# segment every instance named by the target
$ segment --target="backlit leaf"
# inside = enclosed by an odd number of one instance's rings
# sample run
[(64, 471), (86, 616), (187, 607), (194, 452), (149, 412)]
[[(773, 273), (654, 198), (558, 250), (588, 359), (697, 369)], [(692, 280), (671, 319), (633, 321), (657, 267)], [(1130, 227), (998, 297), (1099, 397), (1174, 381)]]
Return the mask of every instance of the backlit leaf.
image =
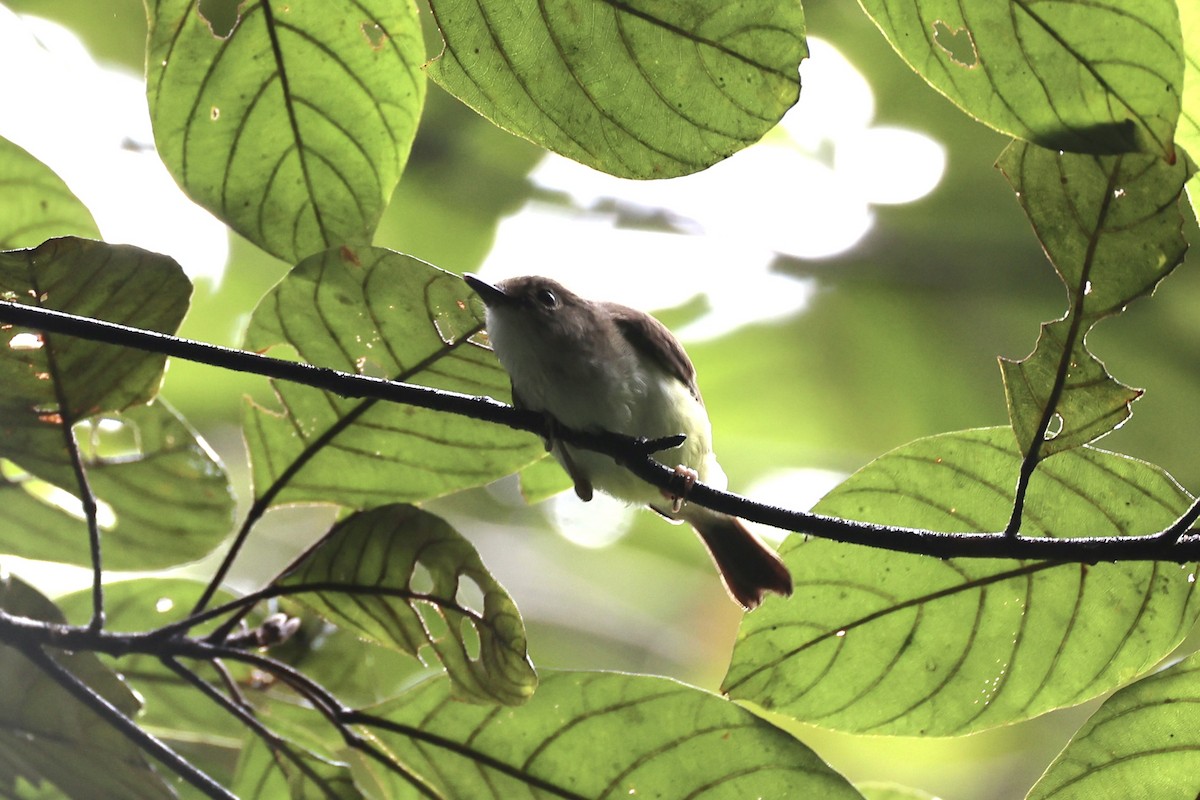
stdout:
[(1174, 160), (1174, 135), (1183, 84), (1183, 56), (1179, 17), (1174, 0), (1144, 0), (1133, 4), (1120, 0), (1065, 0), (996, 2), (992, 0), (921, 0), (907, 4), (886, 0), (859, 0), (895, 49), (924, 79), (969, 114), (999, 131), (1053, 150), (1095, 153), (1115, 153), (1141, 150)]
[[(1185, 58), (1184, 88), (1181, 113), (1176, 134), (1176, 142), (1192, 155), (1193, 161), (1200, 160), (1200, 2), (1196, 0), (1179, 0), (1178, 7), (1181, 20)], [(1194, 214), (1200, 219), (1200, 176), (1193, 176), (1188, 183), (1188, 192)]]
[(315, 252), (344, 243), (368, 244), (408, 157), (424, 98), (424, 49), (415, 7), (410, 0), (328, 0), (282, 4), (253, 0), (242, 4), (230, 30), (216, 33), (202, 14), (205, 4), (187, 0), (156, 0), (147, 3), (151, 26), (147, 60), (149, 101), (158, 149), (169, 169), (190, 196), (260, 247), (291, 263)]
[[(138, 800), (176, 796), (148, 764), (142, 751), (13, 648), (0, 644), (0, 748), (0, 795), (20, 776), (35, 784), (48, 780), (69, 797), (118, 797)], [(139, 702), (112, 670), (102, 664), (93, 653), (48, 652), (56, 661), (127, 716), (136, 713)], [(14, 615), (61, 624), (66, 621), (53, 603), (31, 587), (8, 574), (0, 575), (0, 609)]]
[[(210, 552), (230, 532), (235, 504), (228, 476), (218, 457), (178, 413), (160, 399), (150, 404), (92, 418), (75, 428), (91, 490), (103, 507), (99, 517), (104, 543), (104, 566), (113, 569), (153, 569), (192, 561)], [(0, 502), (4, 503), (6, 524), (0, 527), (0, 550), (19, 556), (86, 565), (91, 563), (81, 506), (60, 432), (52, 449), (23, 460), (45, 473), (57, 475), (63, 484), (57, 486), (13, 465), (0, 462)]]
[[(848, 800), (862, 796), (798, 740), (741, 707), (715, 695), (663, 678), (625, 674), (563, 672), (546, 675), (536, 696), (523, 707), (502, 710), (454, 702), (448, 681), (431, 680), (391, 702), (366, 710), (386, 722), (369, 726), (404, 768), (414, 772), (446, 797), (505, 800), (509, 798), (630, 798), (647, 797), (743, 800), (758, 797), (810, 797), (825, 800)], [(367, 797), (421, 798), (411, 785), (376, 764), (360, 758), (358, 783), (365, 787), (378, 787)]]
[(74, 235), (99, 239), (100, 235), (91, 214), (54, 172), (20, 147), (0, 137), (0, 250), (35, 246), (54, 236)]
[(358, 800), (362, 795), (354, 785), (347, 765), (328, 760), (309, 751), (290, 741), (282, 744), (280, 750), (274, 750), (257, 737), (253, 737), (242, 751), (237, 773), (231, 789), (238, 797), (255, 798), (289, 798), (293, 800)]
[(1123, 800), (1136, 797), (1152, 797), (1156, 800), (1193, 800), (1200, 792), (1200, 656), (1194, 655), (1172, 667), (1118, 691), (1088, 720), (1027, 796), (1029, 800)]
[[(257, 306), (247, 336), (247, 347), (261, 351), (280, 344), (291, 345), (307, 363), (439, 388), (508, 399), (509, 379), (490, 351), (473, 341), (482, 324), (471, 304), (472, 294), (461, 278), (406, 255), (377, 248), (343, 248), (325, 252), (302, 262)], [(245, 428), (259, 497), (300, 460), (304, 464), (287, 482), (277, 501), (325, 501), (356, 507), (418, 501), (486, 483), (513, 472), (544, 453), (536, 437), (464, 417), (373, 400), (347, 399), (308, 387), (275, 382), (281, 413), (253, 406), (248, 409)]]
[[(1195, 565), (1132, 562), (1088, 564), (990, 559), (939, 559), (791, 537), (781, 550), (796, 583), (795, 595), (787, 602), (772, 598), (744, 620), (724, 687), (731, 695), (821, 726), (856, 732), (905, 735), (959, 735), (1028, 718), (1100, 695), (1149, 670), (1182, 640), (1200, 612)], [(941, 531), (999, 531), (1010, 514), (1019, 455), (1007, 427), (947, 434), (919, 440), (882, 456), (844, 482), (818, 504), (816, 511), (845, 518)], [(1139, 535), (1167, 527), (1192, 500), (1166, 473), (1146, 463), (1083, 446), (1046, 461), (1033, 476), (1026, 505), (1024, 534), (1061, 537)]]
[(386, 506), (352, 516), (340, 523), (279, 582), (283, 587), (308, 589), (296, 597), (336, 624), (374, 642), (417, 655), (430, 646), (449, 674), (456, 696), (477, 702), (517, 704), (528, 700), (538, 680), (526, 653), (526, 636), (518, 610), (501, 585), (487, 571), (474, 548), (443, 520), (410, 506)]
[[(9, 326), (0, 351), (0, 494), (5, 499), (8, 522), (0, 533), (4, 550), (30, 557), (89, 564), (78, 486), (64, 436), (63, 424), (76, 423), (73, 431), (101, 509), (100, 525), (111, 537), (105, 565), (118, 568), (150, 568), (195, 559), (208, 552), (228, 531), (233, 505), (224, 471), (216, 457), (176, 413), (161, 403), (143, 405), (157, 393), (165, 362), (163, 355)], [(0, 253), (0, 293), (8, 300), (173, 334), (188, 307), (191, 285), (173, 259), (131, 247), (73, 238), (53, 239), (34, 249)]]
[[(1130, 302), (1149, 293), (1182, 261), (1187, 245), (1182, 233), (1183, 213), (1178, 203), (1192, 167), (1186, 155), (1172, 165), (1153, 155), (1094, 156), (1056, 153), (1023, 143), (1014, 143), (1000, 156), (999, 165), (1013, 187), (1050, 260), (1067, 288), (1069, 312), (1062, 320), (1044, 325), (1035, 352), (1021, 361), (1001, 359), (1011, 422), (1025, 453), (1038, 446), (1040, 458), (1095, 440), (1121, 425), (1130, 415), (1129, 405), (1141, 392), (1117, 382), (1085, 346), (1086, 333), (1101, 319), (1121, 312)], [(1052, 413), (1053, 427), (1043, 428)]]
[[(123, 678), (142, 700), (143, 706), (137, 720), (144, 729), (178, 749), (183, 750), (213, 777), (218, 778), (217, 766), (235, 761), (249, 733), (242, 723), (178, 676), (155, 656), (135, 654), (124, 656), (117, 662)], [(115, 631), (149, 631), (180, 620), (188, 613), (204, 588), (204, 583), (178, 578), (162, 579), (141, 577), (105, 584), (106, 625)], [(59, 604), (67, 618), (77, 624), (86, 623), (91, 613), (91, 590), (85, 589), (60, 598)], [(185, 665), (215, 686), (222, 686), (215, 670), (203, 662), (185, 661)], [(191, 633), (197, 635), (211, 631), (216, 623), (195, 626)], [(246, 672), (238, 664), (228, 662), (226, 667), (234, 676)], [(213, 605), (229, 601), (233, 596), (219, 591)]]
[(428, 68), (435, 81), (499, 126), (575, 160), (617, 176), (635, 178), (664, 178), (695, 172), (725, 158), (761, 138), (796, 100), (799, 90), (798, 64), (807, 56), (803, 12), (798, 0), (658, 2), (597, 3), (590, 0), (482, 0), (432, 0), (430, 5), (445, 42), (444, 51)]

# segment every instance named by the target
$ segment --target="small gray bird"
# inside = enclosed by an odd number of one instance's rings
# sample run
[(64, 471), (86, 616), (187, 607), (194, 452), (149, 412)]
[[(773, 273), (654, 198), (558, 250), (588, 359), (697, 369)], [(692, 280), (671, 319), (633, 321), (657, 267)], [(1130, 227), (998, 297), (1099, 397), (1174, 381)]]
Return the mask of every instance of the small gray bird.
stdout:
[[(464, 279), (485, 303), (488, 336), (499, 360), (510, 376), (515, 406), (546, 413), (556, 425), (582, 431), (606, 431), (651, 439), (685, 433), (684, 444), (657, 454), (661, 460), (675, 460), (684, 476), (723, 489), (726, 478), (712, 451), (711, 425), (697, 386), (694, 366), (675, 336), (652, 316), (619, 304), (587, 301), (550, 279), (534, 276), (511, 278), (492, 285), (470, 274)], [(749, 611), (759, 605), (767, 591), (790, 596), (793, 580), (779, 558), (735, 517), (683, 502), (636, 477), (611, 457), (551, 439), (546, 446), (574, 481), (576, 494), (587, 502), (597, 489), (627, 502), (648, 506), (669, 519), (690, 522), (704, 542), (732, 598)]]

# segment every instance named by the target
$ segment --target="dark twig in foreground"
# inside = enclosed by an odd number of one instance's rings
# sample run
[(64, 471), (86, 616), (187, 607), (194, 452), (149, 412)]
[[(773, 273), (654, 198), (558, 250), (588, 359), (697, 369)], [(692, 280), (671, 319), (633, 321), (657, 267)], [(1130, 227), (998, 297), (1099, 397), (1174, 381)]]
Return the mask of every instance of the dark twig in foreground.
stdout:
[[(47, 654), (40, 644), (28, 643), (16, 646), (19, 652), (65, 690), (139, 748), (153, 757), (208, 797), (224, 800), (236, 800), (235, 796), (158, 739), (145, 731), (99, 694)], [(90, 636), (104, 638), (104, 632), (88, 630)], [(0, 626), (0, 641), (5, 641), (4, 629)]]

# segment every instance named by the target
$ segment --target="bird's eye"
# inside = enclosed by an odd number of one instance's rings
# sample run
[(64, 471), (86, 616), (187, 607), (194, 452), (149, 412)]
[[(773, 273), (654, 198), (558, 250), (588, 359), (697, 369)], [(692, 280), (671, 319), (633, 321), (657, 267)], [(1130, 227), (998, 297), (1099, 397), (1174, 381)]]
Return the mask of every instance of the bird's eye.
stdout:
[(555, 309), (559, 304), (559, 299), (553, 291), (547, 288), (544, 288), (537, 291), (535, 296), (537, 301), (544, 307), (548, 309)]

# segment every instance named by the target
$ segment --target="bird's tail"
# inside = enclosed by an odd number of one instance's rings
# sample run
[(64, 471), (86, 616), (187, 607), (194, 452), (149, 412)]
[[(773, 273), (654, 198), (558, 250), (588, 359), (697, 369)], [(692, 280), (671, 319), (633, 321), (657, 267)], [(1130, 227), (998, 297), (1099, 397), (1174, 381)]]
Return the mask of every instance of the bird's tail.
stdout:
[(738, 518), (690, 504), (681, 516), (694, 527), (706, 546), (730, 595), (748, 611), (758, 607), (767, 591), (790, 597), (794, 587), (790, 574), (776, 553), (749, 531)]

